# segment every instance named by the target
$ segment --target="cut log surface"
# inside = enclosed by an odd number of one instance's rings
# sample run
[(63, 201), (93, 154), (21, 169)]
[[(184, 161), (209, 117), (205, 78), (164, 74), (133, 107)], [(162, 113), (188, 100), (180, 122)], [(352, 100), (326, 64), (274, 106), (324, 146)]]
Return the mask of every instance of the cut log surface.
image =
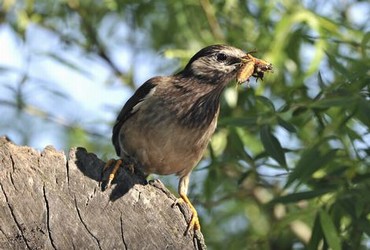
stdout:
[[(56, 150), (50, 146), (39, 152), (29, 147), (15, 145), (4, 137), (0, 137), (0, 249), (206, 249), (202, 234), (198, 231), (184, 235), (190, 216), (190, 212), (187, 206), (181, 203), (173, 206), (176, 199), (159, 180), (155, 180), (147, 183), (144, 177), (138, 173), (133, 173), (127, 168), (120, 168), (112, 188), (103, 192), (100, 186), (102, 169), (105, 163), (96, 156), (82, 148), (72, 148), (67, 156), (62, 152)], [(108, 170), (103, 179), (107, 179)]]

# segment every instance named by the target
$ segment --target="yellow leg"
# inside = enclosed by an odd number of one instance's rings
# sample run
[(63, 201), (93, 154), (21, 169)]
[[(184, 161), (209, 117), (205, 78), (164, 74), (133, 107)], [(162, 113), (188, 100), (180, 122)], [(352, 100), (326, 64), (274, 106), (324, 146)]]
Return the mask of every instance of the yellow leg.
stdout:
[(122, 160), (120, 159), (118, 160), (110, 159), (105, 165), (103, 169), (103, 172), (107, 169), (113, 164), (111, 163), (115, 163), (115, 164), (112, 170), (109, 175), (108, 182), (106, 186), (107, 189), (110, 188), (112, 181), (113, 181), (116, 174), (119, 168), (122, 163)]
[(185, 235), (187, 235), (189, 231), (193, 228), (195, 230), (200, 230), (200, 224), (197, 211), (196, 210), (185, 193), (180, 193), (180, 198), (176, 200), (175, 204), (184, 202), (185, 203), (189, 206), (190, 209), (192, 214), (191, 219), (186, 230)]
[(190, 201), (187, 196), (187, 192), (189, 183), (190, 175), (191, 172), (189, 172), (180, 177), (178, 189), (178, 194), (179, 192), (180, 197), (175, 203), (175, 204), (184, 202), (188, 205), (192, 213), (191, 219), (186, 230), (185, 235), (187, 235), (189, 231), (193, 228), (195, 230), (200, 230), (200, 225), (197, 211), (196, 210)]

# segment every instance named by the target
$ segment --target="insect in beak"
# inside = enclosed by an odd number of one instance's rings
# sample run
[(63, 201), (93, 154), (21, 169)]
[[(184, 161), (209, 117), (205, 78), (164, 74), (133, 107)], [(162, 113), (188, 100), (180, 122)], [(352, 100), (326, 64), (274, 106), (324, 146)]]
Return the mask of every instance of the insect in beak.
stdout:
[(242, 65), (239, 71), (238, 71), (236, 79), (238, 84), (241, 84), (250, 80), (248, 79), (252, 76), (256, 77), (257, 81), (259, 79), (263, 80), (264, 74), (265, 72), (272, 71), (272, 64), (265, 61), (264, 60), (253, 57), (250, 53), (248, 53), (241, 59), (242, 61)]

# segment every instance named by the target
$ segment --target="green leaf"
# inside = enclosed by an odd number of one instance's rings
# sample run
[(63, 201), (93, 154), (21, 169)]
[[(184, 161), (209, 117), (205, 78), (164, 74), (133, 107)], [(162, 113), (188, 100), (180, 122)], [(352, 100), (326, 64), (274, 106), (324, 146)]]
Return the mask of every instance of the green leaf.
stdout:
[(316, 190), (303, 192), (285, 195), (286, 196), (279, 197), (271, 201), (273, 203), (287, 203), (298, 202), (298, 201), (311, 199), (322, 195), (327, 193), (333, 191), (333, 189), (319, 189), (321, 190)]
[(370, 111), (370, 105), (369, 101), (364, 99), (360, 99), (358, 105), (357, 113), (356, 115), (360, 121), (364, 123), (364, 124), (369, 126), (370, 124), (370, 115), (369, 117)]
[(320, 213), (320, 222), (323, 233), (328, 244), (332, 250), (341, 250), (341, 245), (340, 243), (341, 241), (336, 229), (335, 225), (330, 216), (325, 210), (321, 210)]
[(285, 188), (292, 184), (295, 180), (299, 180), (300, 183), (304, 182), (310, 178), (313, 173), (319, 169), (324, 166), (336, 156), (337, 149), (333, 149), (322, 155), (317, 145), (303, 152), (302, 156), (293, 170), (289, 176)]
[(357, 97), (355, 96), (350, 97), (348, 96), (342, 96), (340, 97), (324, 98), (319, 100), (315, 102), (310, 105), (311, 108), (328, 108), (336, 106), (343, 107), (347, 107), (357, 101)]
[(304, 106), (299, 106), (293, 109), (292, 116), (295, 117), (297, 116), (302, 115), (306, 112), (309, 111), (309, 110), (306, 105), (305, 103)]
[(283, 128), (289, 132), (294, 133), (296, 133), (297, 132), (295, 128), (292, 124), (287, 122), (283, 119), (281, 117), (277, 116), (277, 120), (279, 125)]
[(329, 63), (334, 67), (336, 71), (342, 75), (348, 75), (349, 72), (347, 68), (339, 62), (337, 62), (339, 61), (335, 58), (336, 57), (328, 53), (326, 53), (327, 56), (329, 60)]
[(320, 225), (320, 218), (318, 213), (315, 218), (315, 219), (312, 231), (311, 238), (307, 246), (307, 249), (310, 250), (317, 250), (320, 242), (323, 237), (323, 234), (322, 229)]
[(284, 151), (280, 143), (275, 136), (271, 133), (270, 128), (268, 125), (264, 125), (261, 129), (260, 134), (262, 143), (265, 149), (266, 153), (274, 159), (282, 166), (287, 170), (287, 166)]
[(326, 88), (324, 87), (326, 87), (324, 82), (320, 71), (318, 73), (318, 83), (320, 87), (322, 90)]
[(218, 123), (220, 127), (221, 126), (229, 126), (227, 125), (234, 126), (242, 127), (251, 126), (255, 126), (257, 123), (257, 116), (253, 115), (252, 116), (244, 117), (239, 117), (237, 118), (233, 117), (221, 118)]
[(353, 141), (357, 140), (361, 142), (364, 142), (363, 137), (359, 132), (354, 129), (350, 127), (345, 127), (344, 130), (345, 131), (347, 136), (349, 137), (351, 141)]
[(359, 221), (359, 225), (362, 230), (367, 234), (370, 235), (370, 223), (368, 223), (368, 220), (365, 216), (363, 219)]
[(243, 142), (238, 134), (235, 129), (231, 129), (227, 139), (227, 149), (226, 151), (230, 153), (234, 159), (243, 159), (247, 161), (248, 162), (252, 162), (253, 160), (251, 156), (245, 151), (245, 146)]
[(363, 38), (361, 42), (361, 50), (363, 57), (367, 58), (365, 57), (367, 57), (366, 53), (367, 55), (366, 51), (367, 52), (369, 46), (367, 44), (369, 43), (370, 39), (370, 32), (366, 32), (368, 33), (364, 34)]
[(257, 100), (264, 104), (270, 109), (275, 112), (275, 107), (273, 103), (272, 104), (271, 100), (263, 96), (256, 96), (256, 100)]

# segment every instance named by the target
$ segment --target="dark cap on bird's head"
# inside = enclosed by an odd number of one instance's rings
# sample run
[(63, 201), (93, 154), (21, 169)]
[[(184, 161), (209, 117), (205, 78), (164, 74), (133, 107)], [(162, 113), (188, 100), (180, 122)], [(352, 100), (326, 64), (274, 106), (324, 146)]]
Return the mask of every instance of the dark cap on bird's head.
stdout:
[(223, 45), (212, 45), (202, 49), (198, 52), (191, 58), (186, 66), (183, 71), (179, 73), (185, 76), (191, 76), (202, 80), (207, 83), (217, 83), (226, 84), (234, 78), (236, 77), (236, 72), (240, 69), (242, 62), (243, 64), (242, 58), (246, 56), (245, 52), (237, 48), (231, 46)]

